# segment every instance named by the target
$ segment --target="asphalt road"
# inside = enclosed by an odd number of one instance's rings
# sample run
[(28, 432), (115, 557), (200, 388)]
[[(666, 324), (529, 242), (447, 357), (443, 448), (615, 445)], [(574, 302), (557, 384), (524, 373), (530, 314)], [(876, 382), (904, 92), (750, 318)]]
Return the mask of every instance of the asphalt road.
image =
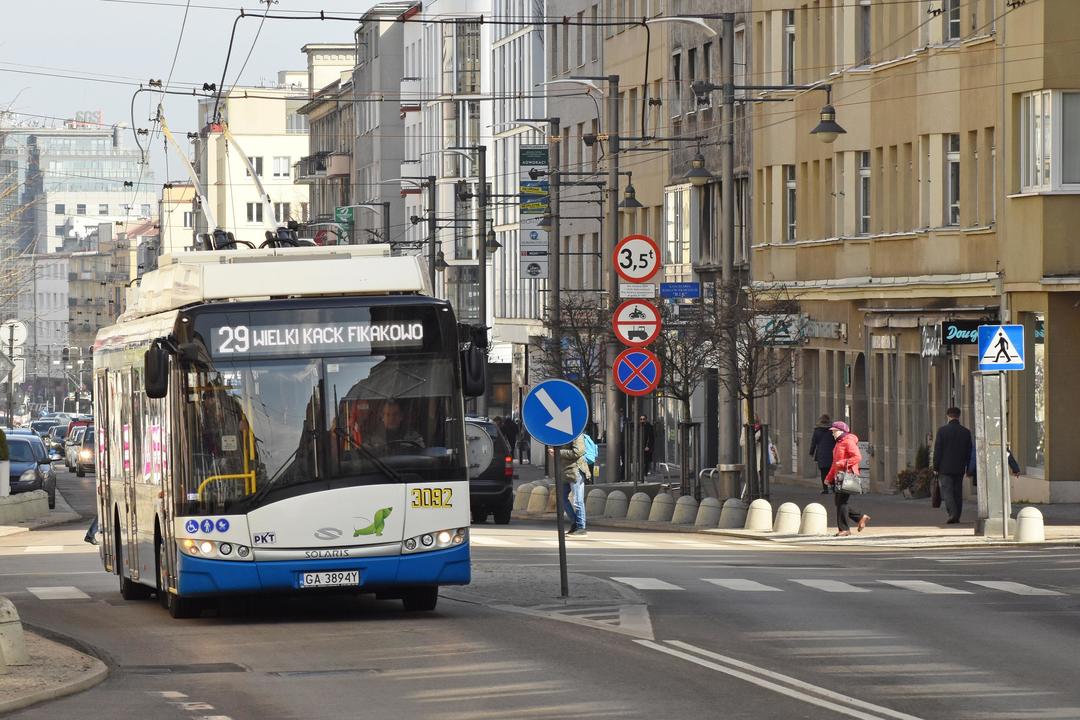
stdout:
[[(82, 542), (83, 524), (0, 538), (0, 592), (14, 599), (26, 623), (70, 637), (97, 652), (113, 669), (109, 680), (91, 691), (14, 714), (16, 718), (82, 718), (93, 716), (176, 718), (469, 718), (891, 718), (1080, 718), (1074, 649), (1080, 632), (1080, 553), (1076, 549), (889, 552), (779, 548), (758, 541), (718, 540), (695, 535), (595, 530), (569, 544), (572, 591), (584, 586), (581, 576), (623, 591), (604, 604), (588, 597), (572, 597), (567, 605), (551, 601), (557, 590), (522, 582), (523, 577), (557, 578), (554, 533), (545, 524), (519, 523), (473, 529), (475, 567), (493, 604), (450, 592), (433, 614), (406, 616), (397, 602), (331, 597), (278, 598), (234, 604), (198, 620), (174, 621), (153, 602), (123, 602), (92, 548)], [(60, 487), (75, 509), (89, 509), (92, 484), (62, 472)]]

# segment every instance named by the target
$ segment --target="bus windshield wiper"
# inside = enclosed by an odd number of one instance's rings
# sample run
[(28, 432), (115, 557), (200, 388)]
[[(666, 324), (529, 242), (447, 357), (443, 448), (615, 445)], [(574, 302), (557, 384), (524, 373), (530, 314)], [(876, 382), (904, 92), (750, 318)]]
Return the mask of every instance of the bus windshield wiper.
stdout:
[(349, 441), (351, 446), (357, 449), (379, 469), (384, 475), (397, 482), (405, 482), (404, 477), (398, 472), (389, 466), (363, 443), (354, 443), (349, 435), (341, 428), (334, 428), (333, 432)]
[(312, 433), (311, 430), (303, 432), (297, 447), (285, 460), (277, 471), (266, 484), (256, 490), (247, 500), (248, 504), (252, 506), (258, 501), (264, 498), (274, 486), (277, 481), (282, 477), (286, 470), (291, 467), (291, 463), (297, 455), (303, 446), (303, 442), (306, 436)]

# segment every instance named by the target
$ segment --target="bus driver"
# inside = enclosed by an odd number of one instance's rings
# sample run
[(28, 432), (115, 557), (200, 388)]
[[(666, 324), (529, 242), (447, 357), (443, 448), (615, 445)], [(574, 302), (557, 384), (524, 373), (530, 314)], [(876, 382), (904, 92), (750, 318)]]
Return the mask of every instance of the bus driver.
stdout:
[(382, 409), (382, 427), (376, 430), (376, 445), (386, 446), (401, 445), (410, 445), (420, 448), (425, 447), (424, 439), (418, 432), (411, 427), (411, 423), (405, 422), (405, 413), (399, 402), (393, 398), (384, 402)]

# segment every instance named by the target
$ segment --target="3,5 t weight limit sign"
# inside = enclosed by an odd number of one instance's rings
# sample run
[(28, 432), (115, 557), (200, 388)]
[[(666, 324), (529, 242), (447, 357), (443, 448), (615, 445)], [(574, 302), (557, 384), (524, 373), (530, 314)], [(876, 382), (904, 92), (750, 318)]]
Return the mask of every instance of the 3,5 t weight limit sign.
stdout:
[(643, 283), (649, 281), (658, 271), (661, 265), (659, 248), (653, 239), (645, 235), (635, 234), (624, 238), (616, 245), (613, 260), (616, 271), (621, 278), (631, 283)]

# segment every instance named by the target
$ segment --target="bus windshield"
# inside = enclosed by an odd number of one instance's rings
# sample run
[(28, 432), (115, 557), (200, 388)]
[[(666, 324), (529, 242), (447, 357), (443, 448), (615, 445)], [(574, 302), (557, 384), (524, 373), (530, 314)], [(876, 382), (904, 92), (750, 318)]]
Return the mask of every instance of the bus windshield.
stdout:
[(209, 368), (186, 372), (188, 432), (193, 452), (180, 514), (228, 514), (245, 512), (268, 503), (306, 493), (351, 485), (465, 479), (460, 403), (454, 404), (454, 365), (448, 358), (427, 354), (402, 356), (374, 355), (294, 359), (269, 359), (216, 362)]

